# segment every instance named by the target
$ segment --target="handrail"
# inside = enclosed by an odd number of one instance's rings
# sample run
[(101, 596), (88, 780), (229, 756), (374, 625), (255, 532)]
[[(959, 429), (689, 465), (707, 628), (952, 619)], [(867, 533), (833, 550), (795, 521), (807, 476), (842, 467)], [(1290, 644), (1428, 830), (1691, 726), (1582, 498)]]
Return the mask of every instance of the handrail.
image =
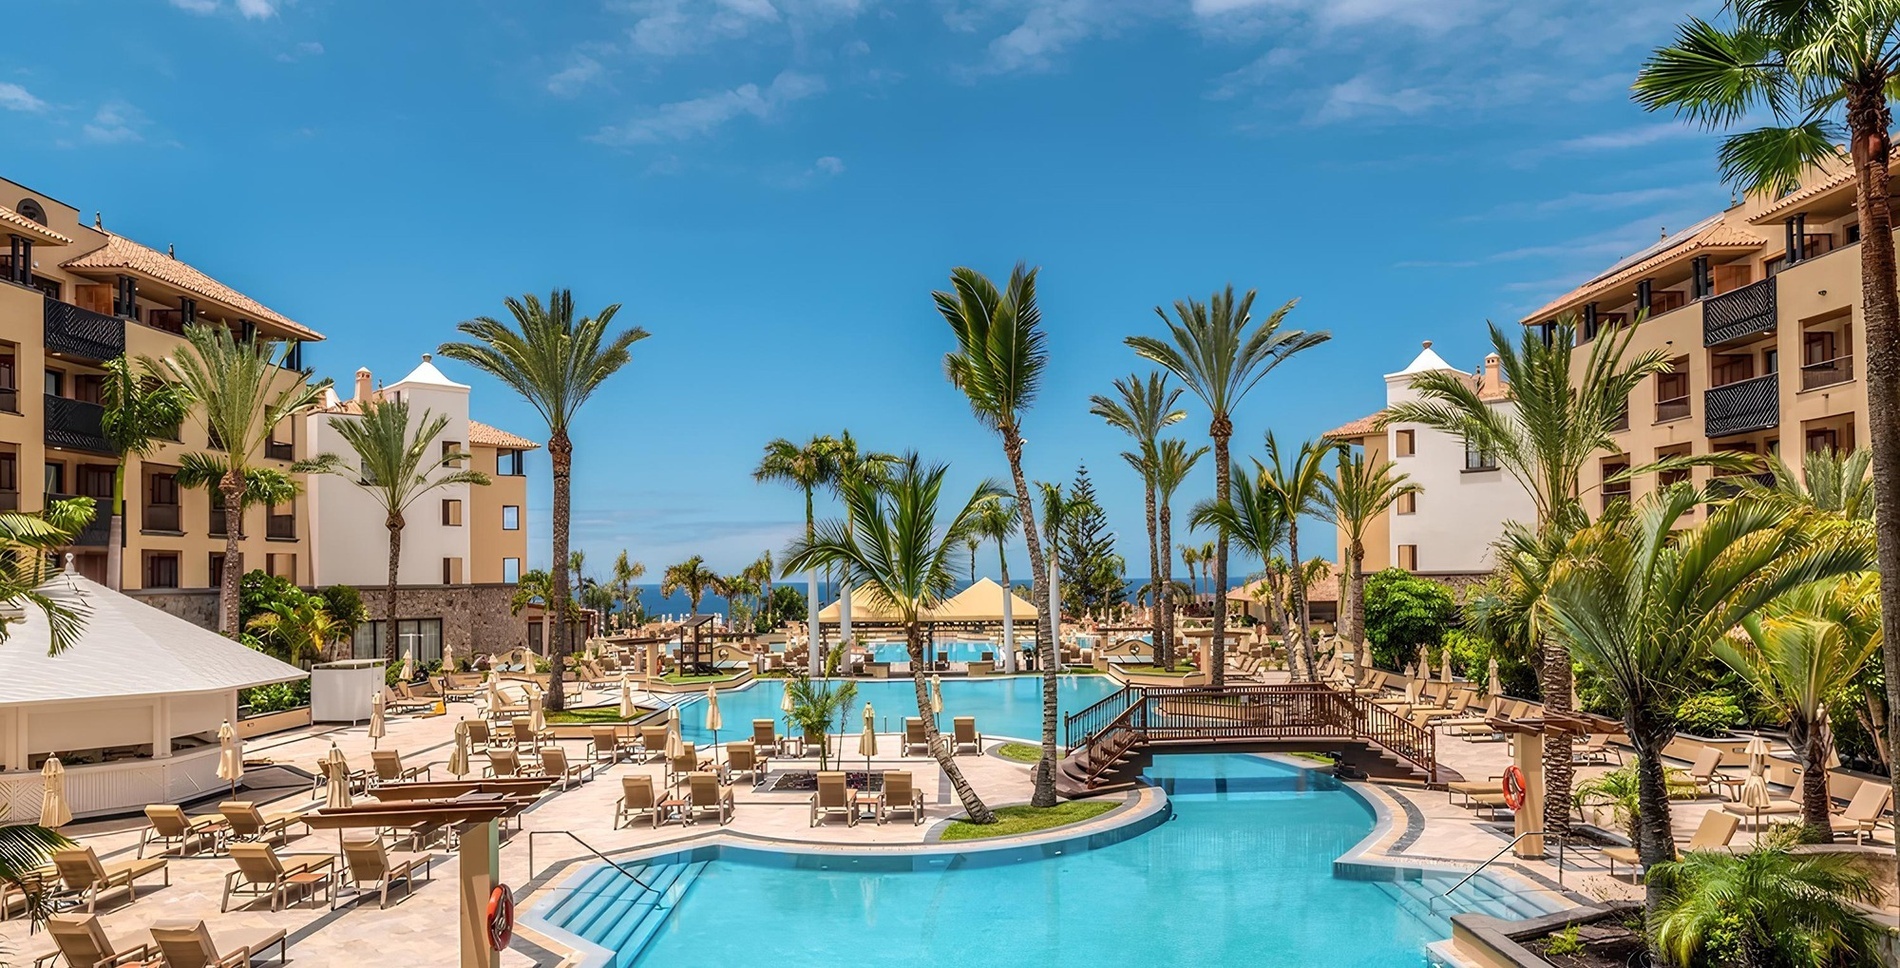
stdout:
[(646, 891), (658, 893), (658, 889), (640, 878), (630, 870), (612, 859), (568, 830), (551, 829), (528, 831), (528, 852), (529, 878), (533, 879), (535, 870), (533, 856), (535, 835), (564, 835)]
[[(1526, 838), (1534, 836), (1545, 836), (1545, 832), (1540, 830), (1527, 832), (1516, 836), (1495, 854), (1459, 879), (1452, 887), (1428, 901), (1428, 913), (1435, 913), (1435, 901), (1448, 897), (1491, 864), (1496, 861)], [(1550, 835), (1558, 837), (1560, 845), (1559, 868), (1561, 879), (1562, 840), (1561, 835)]]

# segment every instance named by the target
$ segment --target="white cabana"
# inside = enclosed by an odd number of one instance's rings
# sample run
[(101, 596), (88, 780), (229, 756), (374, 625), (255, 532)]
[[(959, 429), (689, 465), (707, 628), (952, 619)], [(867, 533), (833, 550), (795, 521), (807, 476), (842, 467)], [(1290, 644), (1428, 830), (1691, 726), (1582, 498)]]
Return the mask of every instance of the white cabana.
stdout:
[[(989, 578), (981, 578), (954, 596), (942, 602), (923, 617), (924, 622), (1002, 623), (1003, 618), (1003, 603), (1005, 592), (1001, 585)], [(895, 614), (878, 608), (872, 593), (861, 585), (853, 590), (851, 607), (852, 621), (857, 624), (881, 624), (895, 622)], [(1037, 608), (1019, 595), (1013, 595), (1011, 618), (1016, 625), (1032, 625), (1038, 617)], [(837, 624), (840, 619), (839, 602), (834, 601), (819, 612), (819, 621), (824, 624)]]
[(6, 823), (37, 820), (42, 782), (39, 770), (49, 755), (57, 754), (65, 768), (66, 800), (76, 818), (135, 811), (151, 803), (182, 802), (229, 789), (218, 777), (220, 724), (238, 719), (238, 693), (243, 689), (302, 678), (303, 671), (68, 571), (47, 584), (47, 592), (82, 613), (84, 627), (75, 644), (57, 656), (48, 656), (50, 633), (44, 614), (30, 607), (8, 624), (8, 639), (0, 648), (0, 799)]

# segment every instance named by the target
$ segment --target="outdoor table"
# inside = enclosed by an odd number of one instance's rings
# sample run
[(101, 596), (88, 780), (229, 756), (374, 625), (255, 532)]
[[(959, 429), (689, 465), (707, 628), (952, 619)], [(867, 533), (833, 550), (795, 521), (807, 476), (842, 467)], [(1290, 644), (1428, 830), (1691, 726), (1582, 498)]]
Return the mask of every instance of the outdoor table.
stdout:
[(672, 819), (677, 819), (684, 825), (694, 823), (688, 811), (691, 802), (686, 798), (672, 793), (660, 799), (658, 807), (661, 812), (662, 822)]
[(853, 790), (851, 794), (851, 807), (859, 819), (867, 819), (866, 808), (870, 809), (868, 819), (881, 819), (878, 809), (882, 802), (882, 794), (863, 790)]

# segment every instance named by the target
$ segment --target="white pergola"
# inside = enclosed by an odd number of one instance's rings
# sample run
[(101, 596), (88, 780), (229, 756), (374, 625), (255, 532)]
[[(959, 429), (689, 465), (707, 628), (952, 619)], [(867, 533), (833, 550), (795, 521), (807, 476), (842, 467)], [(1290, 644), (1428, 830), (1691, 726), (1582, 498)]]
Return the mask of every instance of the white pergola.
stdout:
[(183, 802), (216, 792), (227, 785), (217, 779), (217, 730), (224, 721), (237, 722), (239, 690), (305, 677), (304, 671), (68, 571), (51, 581), (44, 590), (82, 614), (84, 627), (75, 644), (58, 655), (49, 655), (50, 629), (44, 614), (32, 608), (6, 616), (5, 641), (0, 644), (0, 804), (7, 822), (30, 822), (38, 817), (41, 785), (39, 770), (48, 755), (57, 754), (65, 765), (68, 798), (76, 818), (133, 811), (152, 803)]

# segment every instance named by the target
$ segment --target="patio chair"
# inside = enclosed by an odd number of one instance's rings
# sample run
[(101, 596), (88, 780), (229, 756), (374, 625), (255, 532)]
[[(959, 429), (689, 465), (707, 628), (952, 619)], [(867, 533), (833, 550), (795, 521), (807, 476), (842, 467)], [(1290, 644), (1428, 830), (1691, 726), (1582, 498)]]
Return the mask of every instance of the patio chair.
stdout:
[(523, 763), (518, 752), (512, 749), (492, 748), (486, 752), (490, 762), (484, 769), (484, 777), (508, 777), (538, 775), (540, 770)]
[(752, 724), (752, 742), (754, 747), (762, 753), (767, 750), (777, 753), (783, 753), (782, 741), (776, 732), (776, 720), (768, 719), (753, 719)]
[(531, 727), (531, 720), (527, 717), (515, 717), (510, 722), (510, 730), (516, 747), (525, 751), (535, 750), (555, 742), (552, 731), (544, 729), (537, 733)]
[(905, 717), (904, 736), (902, 743), (901, 755), (909, 755), (914, 749), (923, 755), (930, 755), (929, 743), (923, 721), (920, 717)]
[(1621, 749), (1611, 744), (1610, 740), (1613, 734), (1591, 734), (1585, 742), (1574, 751), (1573, 762), (1580, 764), (1597, 763), (1607, 765), (1609, 757), (1614, 756), (1619, 767), (1624, 761)]
[(560, 783), (563, 790), (570, 789), (570, 781), (577, 783), (584, 782), (592, 768), (591, 764), (586, 762), (573, 764), (568, 762), (564, 748), (557, 745), (544, 748), (541, 752), (541, 771), (543, 775), (556, 778)]
[[(1740, 819), (1727, 811), (1710, 810), (1703, 815), (1687, 846), (1689, 851), (1711, 850), (1727, 846), (1739, 826)], [(1636, 847), (1606, 847), (1601, 851), (1609, 862), (1610, 876), (1615, 877), (1615, 866), (1618, 861), (1633, 867), (1640, 864), (1640, 857)], [(1680, 858), (1679, 849), (1675, 855)]]
[(733, 743), (726, 746), (727, 768), (727, 779), (734, 779), (738, 773), (749, 773), (755, 788), (762, 784), (766, 776), (766, 768), (770, 758), (759, 752), (755, 744), (747, 743)]
[(591, 741), (589, 749), (591, 761), (596, 764), (604, 762), (610, 765), (617, 765), (623, 753), (631, 754), (633, 745), (630, 739), (625, 739), (615, 726), (595, 726), (590, 729)]
[(710, 768), (710, 762), (700, 760), (693, 742), (682, 743), (680, 755), (669, 760), (667, 766), (669, 787), (684, 783), (690, 773)]
[[(390, 854), (380, 837), (345, 839), (343, 849), (349, 881), (356, 889), (357, 900), (374, 888), (380, 890), (380, 908), (387, 908), (391, 885), (398, 880), (405, 882), (408, 892), (413, 893), (416, 869), (419, 865), (426, 879), (430, 873), (431, 857), (426, 853), (404, 853)], [(332, 908), (337, 904), (333, 891)]]
[(154, 804), (143, 808), (151, 826), (141, 835), (137, 856), (141, 858), (147, 846), (157, 842), (161, 847), (159, 854), (176, 847), (187, 853), (195, 846), (201, 849), (208, 846), (215, 851), (221, 837), (228, 829), (228, 822), (220, 815), (188, 817), (180, 806), (169, 804)]
[(644, 725), (639, 728), (639, 739), (638, 752), (642, 754), (642, 762), (663, 758), (666, 745), (667, 727), (663, 724), (658, 725)]
[(439, 688), (446, 702), (461, 701), (474, 701), (480, 697), (484, 691), (479, 677), (474, 677), (473, 681), (465, 680), (455, 675), (445, 675), (439, 678)]
[(253, 959), (260, 959), (273, 947), (277, 952), (277, 960), (280, 964), (287, 960), (287, 938), (284, 929), (266, 929), (247, 932), (223, 931), (225, 943), (221, 945), (214, 941), (203, 920), (164, 920), (152, 924), (149, 930), (167, 968), (247, 968)]
[(159, 955), (151, 944), (108, 938), (97, 916), (64, 913), (52, 915), (45, 925), (56, 947), (56, 954), (63, 957), (71, 968), (114, 968), (121, 965), (142, 964)]
[(267, 843), (232, 843), (228, 852), (238, 868), (226, 874), (220, 911), (229, 911), (229, 901), (234, 897), (248, 898), (246, 905), (260, 898), (269, 898), (272, 911), (280, 910), (287, 898), (298, 889), (313, 893), (318, 886), (334, 889), (334, 854), (290, 853), (280, 855)]
[(408, 682), (399, 680), (390, 689), (390, 694), (386, 701), (387, 711), (398, 714), (433, 710), (436, 700), (432, 697), (424, 697), (415, 693)]
[(1840, 813), (1837, 818), (1843, 827), (1851, 825), (1858, 845), (1864, 843), (1866, 838), (1876, 830), (1886, 811), (1892, 789), (1886, 783), (1874, 782), (1863, 782), (1853, 798)]
[(1705, 747), (1696, 757), (1688, 771), (1698, 793), (1705, 791), (1712, 796), (1717, 796), (1716, 784), (1730, 778), (1719, 769), (1722, 750), (1712, 747)]
[(64, 893), (74, 895), (83, 900), (89, 913), (96, 911), (98, 899), (106, 892), (121, 887), (126, 888), (129, 902), (136, 902), (136, 880), (162, 872), (165, 885), (170, 885), (170, 873), (166, 860), (161, 858), (129, 860), (103, 864), (91, 846), (80, 845), (53, 851), (52, 859), (64, 888)]
[(953, 717), (954, 753), (961, 753), (967, 746), (975, 754), (982, 755), (984, 743), (982, 734), (976, 730), (974, 717), (968, 716)]
[[(327, 757), (317, 760), (317, 767), (313, 776), (313, 785), (311, 794), (313, 798), (324, 796), (328, 786), (330, 770), (330, 762)], [(349, 771), (348, 781), (352, 795), (366, 795), (370, 784), (370, 776), (369, 771), (358, 769)]]
[(491, 733), (488, 721), (484, 719), (463, 720), (466, 726), (470, 742), (470, 752), (483, 752), (498, 744), (495, 738)]
[(402, 763), (400, 751), (393, 750), (376, 750), (372, 752), (372, 768), (379, 783), (407, 782), (419, 778), (427, 778), (430, 774), (430, 767), (426, 765), (405, 768)]
[(717, 775), (710, 772), (694, 772), (688, 775), (688, 799), (690, 815), (696, 818), (701, 812), (712, 811), (718, 816), (721, 826), (730, 821), (734, 811), (734, 792), (731, 786), (721, 784)]
[(292, 810), (265, 813), (252, 801), (226, 801), (219, 804), (219, 812), (230, 825), (232, 837), (239, 840), (254, 841), (265, 841), (273, 839), (288, 839), (290, 826), (303, 821), (304, 812)]
[(653, 777), (645, 773), (622, 777), (623, 796), (615, 803), (614, 827), (630, 826), (634, 820), (643, 817), (650, 817), (655, 828), (659, 827), (662, 818), (655, 795)]
[(857, 821), (857, 810), (852, 806), (845, 773), (840, 771), (825, 771), (817, 774), (817, 789), (811, 800), (811, 810), (810, 825), (816, 827), (825, 816), (840, 815), (845, 817), (848, 826), (854, 826)]
[(893, 811), (904, 810), (909, 812), (914, 824), (921, 824), (924, 819), (924, 795), (914, 784), (912, 774), (907, 771), (888, 771), (883, 773), (885, 805), (884, 812), (886, 817)]

